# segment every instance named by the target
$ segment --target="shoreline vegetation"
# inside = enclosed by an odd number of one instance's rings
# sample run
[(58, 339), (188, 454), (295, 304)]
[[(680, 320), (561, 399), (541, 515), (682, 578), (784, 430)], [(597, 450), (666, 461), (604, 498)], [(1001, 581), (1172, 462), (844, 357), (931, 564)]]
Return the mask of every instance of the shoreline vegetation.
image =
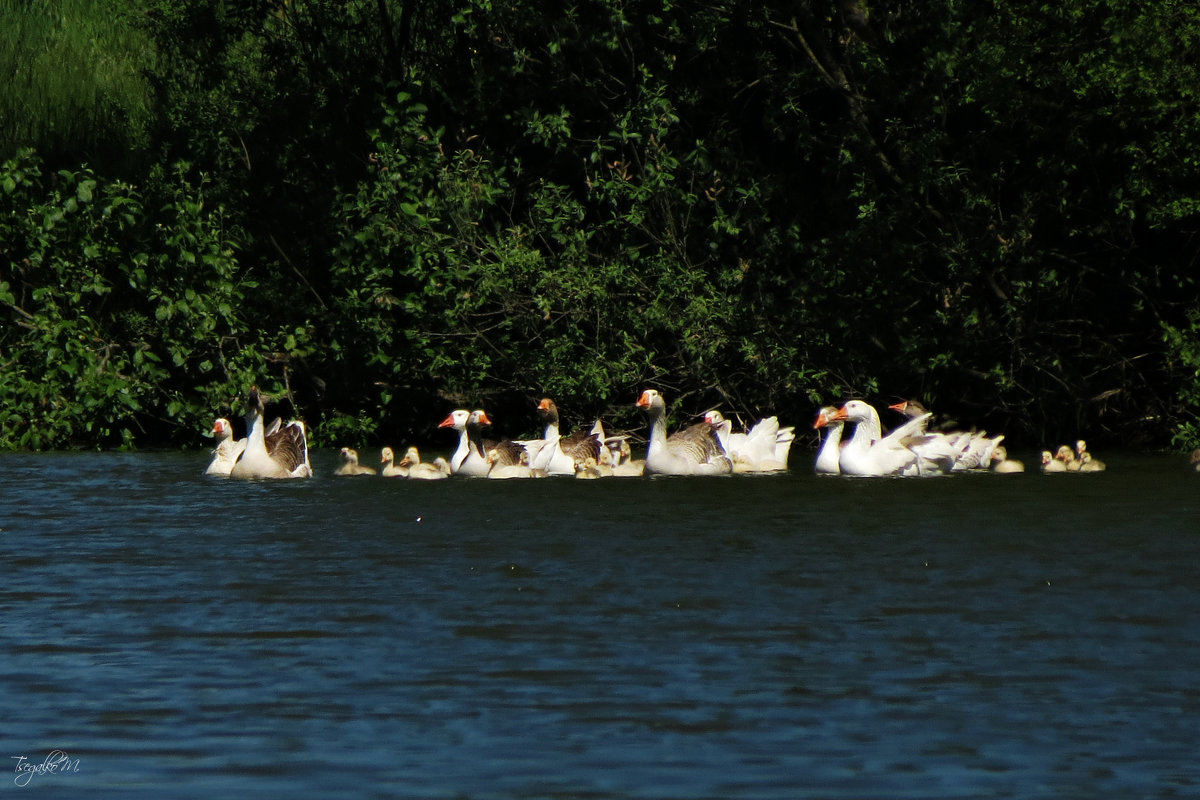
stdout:
[(860, 397), (880, 406), (915, 397), (961, 426), (1003, 432), (1016, 443), (1087, 440), (1100, 446), (1191, 449), (1200, 445), (1200, 66), (1200, 9), (1167, 0), (1084, 0), (983, 13), (952, 0), (919, 3), (818, 0), (796, 4), (547, 3), (267, 0), (257, 3), (61, 0), (0, 11), (0, 118), (0, 449), (199, 447), (216, 417), (241, 418), (240, 399), (252, 382), (290, 401), (318, 447), (436, 441), (429, 427), (454, 407), (485, 407), (510, 437), (537, 433), (531, 404), (550, 394), (572, 424), (601, 417), (618, 430), (645, 429), (634, 399), (650, 385), (670, 396), (672, 429), (713, 407), (748, 422), (772, 415), (804, 431), (822, 406)]

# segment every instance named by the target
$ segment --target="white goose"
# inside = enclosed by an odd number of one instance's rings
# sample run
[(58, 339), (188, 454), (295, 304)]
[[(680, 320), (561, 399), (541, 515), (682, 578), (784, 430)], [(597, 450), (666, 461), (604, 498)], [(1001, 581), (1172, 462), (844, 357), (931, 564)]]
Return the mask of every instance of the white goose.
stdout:
[(795, 437), (793, 427), (781, 428), (776, 416), (761, 419), (746, 432), (732, 432), (732, 422), (723, 417), (720, 411), (713, 410), (705, 413), (705, 421), (712, 425), (724, 450), (733, 461), (735, 471), (752, 472), (786, 471), (789, 452)]
[(212, 451), (212, 458), (204, 474), (206, 475), (229, 476), (238, 457), (246, 447), (246, 439), (234, 440), (231, 423), (226, 418), (217, 418), (214, 423), (212, 432), (217, 441), (217, 445)]
[(921, 459), (909, 446), (914, 438), (922, 436), (929, 416), (927, 412), (912, 419), (884, 437), (878, 413), (873, 407), (863, 401), (851, 400), (838, 410), (832, 419), (855, 423), (855, 430), (849, 442), (840, 450), (839, 469), (842, 474), (862, 476), (909, 475), (922, 474)]
[(644, 474), (693, 475), (731, 474), (733, 467), (731, 461), (723, 449), (711, 425), (705, 422), (695, 424), (668, 437), (665, 428), (665, 402), (656, 390), (646, 389), (635, 404), (647, 411), (649, 422), (649, 432)]
[[(992, 461), (992, 453), (1004, 438), (1004, 434), (989, 439), (985, 432), (948, 431), (935, 432), (926, 430), (922, 441), (911, 443), (911, 448), (922, 457), (921, 472), (958, 472), (975, 469), (987, 469)], [(889, 409), (896, 410), (910, 420), (930, 413), (918, 400), (906, 400), (890, 405)]]
[(306, 430), (303, 422), (293, 421), (280, 428), (277, 420), (273, 422), (269, 434), (263, 422), (264, 402), (256, 386), (252, 386), (247, 399), (246, 421), (247, 425), (246, 445), (229, 474), (235, 478), (307, 478), (313, 475), (308, 453)]
[(372, 468), (359, 463), (359, 457), (357, 451), (351, 448), (343, 447), (340, 451), (340, 456), (343, 462), (335, 471), (335, 475), (340, 476), (351, 476), (372, 475), (376, 475), (376, 470)]
[[(922, 474), (945, 473), (960, 471), (986, 466), (986, 462), (981, 460), (982, 456), (981, 444), (989, 441), (976, 434), (964, 432), (945, 433), (924, 431), (921, 438), (908, 443), (910, 449), (919, 456), (918, 471)], [(986, 447), (989, 456), (993, 443)]]
[(462, 408), (451, 412), (439, 425), (439, 428), (453, 428), (459, 432), (459, 443), (449, 461), (452, 474), (470, 477), (486, 477), (489, 467), (483, 453), (467, 431), (472, 413)]
[(813, 425), (813, 429), (828, 428), (820, 448), (815, 463), (815, 471), (819, 474), (840, 474), (839, 460), (840, 456), (840, 448), (844, 425), (844, 421), (836, 418), (838, 408), (831, 406), (821, 407)]

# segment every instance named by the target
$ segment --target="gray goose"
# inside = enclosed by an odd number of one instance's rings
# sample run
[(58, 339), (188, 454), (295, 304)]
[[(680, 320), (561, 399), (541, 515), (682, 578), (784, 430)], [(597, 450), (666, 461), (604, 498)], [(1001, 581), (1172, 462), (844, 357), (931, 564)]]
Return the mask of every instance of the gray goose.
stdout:
[(533, 466), (544, 470), (550, 475), (576, 475), (576, 464), (590, 457), (599, 462), (601, 456), (601, 442), (594, 431), (577, 431), (568, 436), (561, 436), (559, 428), (559, 416), (556, 404), (549, 398), (542, 398), (536, 410), (544, 425), (544, 445), (533, 462)]
[(246, 445), (232, 469), (230, 475), (235, 478), (302, 478), (313, 477), (309, 459), (306, 432), (303, 422), (293, 420), (286, 425), (280, 425), (278, 420), (273, 421), (269, 432), (263, 423), (264, 401), (256, 386), (252, 386), (247, 398), (246, 420), (247, 424)]
[[(475, 410), (470, 413), (466, 427), (468, 438), (473, 447), (477, 448), (487, 464), (490, 455), (495, 454), (490, 464), (501, 466), (519, 466), (522, 462), (522, 456), (527, 456), (525, 447), (517, 442), (509, 440), (498, 441), (483, 439), (481, 433), (482, 427), (489, 426), (493, 424), (484, 410)], [(528, 466), (527, 460), (524, 466)]]
[(665, 428), (665, 402), (657, 390), (647, 389), (642, 394), (636, 404), (647, 412), (650, 427), (645, 462), (645, 474), (688, 475), (706, 475), (727, 474), (732, 472), (732, 463), (722, 448), (713, 427), (705, 422), (698, 423), (675, 433), (668, 437)]

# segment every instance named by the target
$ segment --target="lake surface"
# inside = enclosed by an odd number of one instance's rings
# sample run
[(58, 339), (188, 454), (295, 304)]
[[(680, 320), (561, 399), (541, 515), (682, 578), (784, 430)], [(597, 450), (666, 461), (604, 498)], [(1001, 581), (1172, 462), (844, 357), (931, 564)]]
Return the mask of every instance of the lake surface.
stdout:
[[(1110, 470), (1097, 475), (971, 475), (929, 479), (817, 478), (802, 452), (791, 475), (767, 477), (435, 482), (330, 477), (337, 457), (322, 451), (314, 481), (246, 483), (200, 477), (208, 454), (0, 454), (0, 749), (12, 772), (0, 778), (0, 795), (46, 798), (379, 797), (428, 798), (1013, 798), (1194, 797), (1200, 794), (1200, 478), (1180, 456), (1101, 453)], [(67, 758), (54, 769), (29, 771), (57, 750)]]

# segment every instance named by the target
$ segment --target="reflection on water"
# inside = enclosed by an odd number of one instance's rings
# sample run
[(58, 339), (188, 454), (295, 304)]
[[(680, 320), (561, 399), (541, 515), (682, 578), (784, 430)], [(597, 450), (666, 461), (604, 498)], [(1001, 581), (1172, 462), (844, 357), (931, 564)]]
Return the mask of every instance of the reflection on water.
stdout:
[[(408, 482), (324, 477), (304, 482), (240, 483), (200, 478), (204, 456), (171, 454), (0, 455), (0, 545), (6, 570), (0, 593), (4, 743), (12, 765), (43, 763), (52, 750), (67, 754), (77, 769), (32, 774), (25, 789), (43, 797), (150, 797), (745, 798), (1174, 797), (1200, 794), (1200, 628), (1200, 478), (1177, 456), (1108, 456), (1109, 472), (1087, 476), (985, 475), (922, 480), (816, 478), (809, 474), (697, 479)], [(335, 456), (321, 453), (317, 472), (328, 476)]]

